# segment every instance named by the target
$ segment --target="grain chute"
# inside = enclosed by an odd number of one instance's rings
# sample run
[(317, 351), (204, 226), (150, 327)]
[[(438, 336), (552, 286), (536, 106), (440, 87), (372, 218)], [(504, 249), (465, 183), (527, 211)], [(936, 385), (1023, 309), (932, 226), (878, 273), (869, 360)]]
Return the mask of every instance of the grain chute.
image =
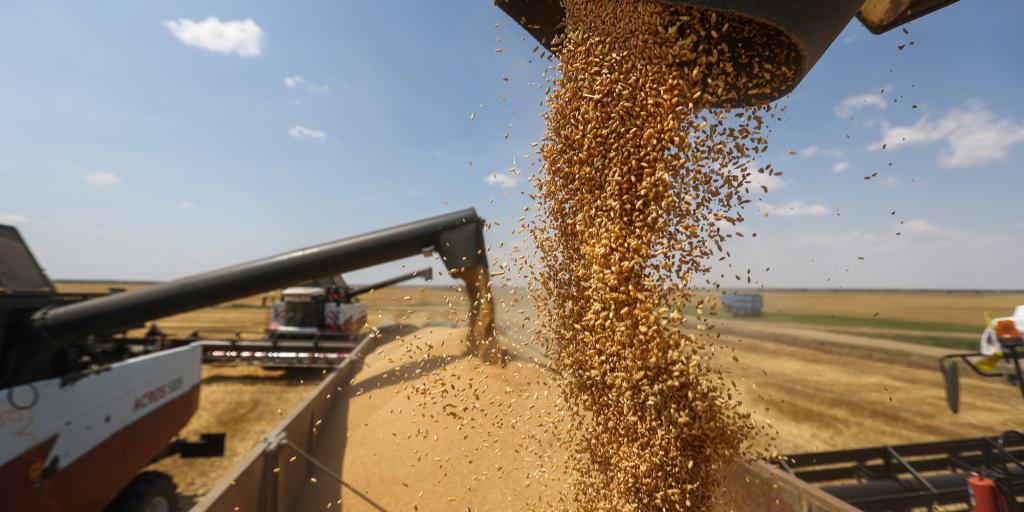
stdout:
[[(873, 32), (879, 34), (954, 3), (956, 0), (823, 0), (809, 2), (796, 2), (789, 0), (658, 0), (666, 4), (714, 11), (731, 15), (761, 28), (757, 33), (763, 35), (761, 42), (739, 38), (731, 39), (729, 34), (720, 35), (731, 46), (753, 45), (759, 49), (757, 65), (769, 65), (782, 67), (795, 66), (795, 72), (790, 79), (776, 84), (770, 91), (739, 96), (724, 107), (767, 103), (781, 98), (793, 90), (808, 73), (855, 15)], [(547, 48), (558, 55), (557, 38), (564, 29), (562, 22), (565, 12), (559, 0), (496, 0), (496, 4)], [(728, 62), (737, 69), (749, 68), (750, 62)], [(745, 56), (744, 52), (736, 52), (736, 56)]]

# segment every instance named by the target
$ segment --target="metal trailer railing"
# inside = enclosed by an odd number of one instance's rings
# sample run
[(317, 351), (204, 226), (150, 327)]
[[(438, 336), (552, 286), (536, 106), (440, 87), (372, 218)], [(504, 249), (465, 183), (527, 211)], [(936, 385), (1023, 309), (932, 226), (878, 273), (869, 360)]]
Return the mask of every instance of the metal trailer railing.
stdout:
[(324, 510), (330, 502), (335, 508), (340, 505), (343, 480), (337, 470), (343, 457), (347, 424), (347, 399), (345, 391), (349, 381), (359, 370), (362, 360), (378, 346), (382, 339), (400, 334), (404, 327), (390, 324), (364, 337), (344, 361), (327, 375), (318, 387), (258, 445), (248, 452), (191, 510), (195, 512), (269, 512), (299, 510)]
[(1010, 510), (1021, 510), (1015, 499), (1024, 495), (1024, 434), (1012, 431), (999, 436), (801, 454), (788, 456), (777, 463), (781, 468), (792, 475), (866, 512), (930, 510), (935, 506), (956, 505), (967, 506), (970, 500), (967, 479), (975, 471), (993, 479), (1003, 493), (1014, 501)]

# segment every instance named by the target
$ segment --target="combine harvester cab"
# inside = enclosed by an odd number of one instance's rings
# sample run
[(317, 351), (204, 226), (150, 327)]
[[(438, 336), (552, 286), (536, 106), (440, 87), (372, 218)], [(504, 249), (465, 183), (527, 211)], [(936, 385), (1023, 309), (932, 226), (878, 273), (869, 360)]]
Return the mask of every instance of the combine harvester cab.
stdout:
[(367, 322), (367, 306), (357, 298), (369, 292), (416, 278), (432, 280), (432, 269), (428, 267), (415, 272), (404, 274), (362, 287), (351, 288), (340, 275), (308, 282), (282, 290), (280, 300), (272, 304), (269, 314), (266, 338), (262, 340), (201, 340), (204, 363), (235, 365), (256, 365), (271, 368), (330, 368), (336, 366), (356, 347), (359, 340), (364, 335)]
[(362, 302), (348, 303), (341, 302), (338, 296), (329, 296), (327, 291), (320, 287), (298, 286), (286, 288), (282, 292), (282, 300), (271, 306), (271, 318), (267, 332), (268, 337), (278, 339), (301, 338), (299, 339), (326, 338), (348, 339), (355, 338), (367, 324), (367, 306)]

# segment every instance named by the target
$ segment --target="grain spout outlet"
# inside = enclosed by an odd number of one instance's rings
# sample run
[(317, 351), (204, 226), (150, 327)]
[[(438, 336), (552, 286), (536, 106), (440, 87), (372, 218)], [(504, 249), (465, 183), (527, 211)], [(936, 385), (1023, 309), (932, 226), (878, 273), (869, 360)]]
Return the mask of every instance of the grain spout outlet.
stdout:
[[(712, 44), (727, 45), (732, 51), (722, 52), (723, 58), (711, 65), (731, 67), (737, 75), (757, 76), (773, 69), (793, 69), (785, 78), (764, 86), (722, 95), (710, 107), (738, 107), (766, 104), (780, 99), (795, 89), (855, 15), (874, 33), (881, 33), (951, 4), (957, 0), (818, 0), (811, 2), (796, 2), (789, 0), (657, 0), (673, 7), (682, 20), (693, 11), (714, 11), (730, 18), (731, 30), (714, 34)], [(559, 54), (559, 36), (563, 36), (565, 12), (559, 0), (496, 0), (496, 4), (555, 55)], [(698, 63), (684, 62), (680, 66), (690, 69)], [(688, 31), (680, 30), (679, 37), (689, 37)]]

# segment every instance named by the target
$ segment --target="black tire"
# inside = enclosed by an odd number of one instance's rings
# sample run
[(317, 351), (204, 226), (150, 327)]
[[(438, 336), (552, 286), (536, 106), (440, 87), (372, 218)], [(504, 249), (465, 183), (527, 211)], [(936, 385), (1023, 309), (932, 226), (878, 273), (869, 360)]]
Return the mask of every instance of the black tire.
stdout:
[(147, 471), (137, 475), (106, 510), (106, 512), (175, 512), (177, 501), (176, 488), (170, 476), (159, 472)]

